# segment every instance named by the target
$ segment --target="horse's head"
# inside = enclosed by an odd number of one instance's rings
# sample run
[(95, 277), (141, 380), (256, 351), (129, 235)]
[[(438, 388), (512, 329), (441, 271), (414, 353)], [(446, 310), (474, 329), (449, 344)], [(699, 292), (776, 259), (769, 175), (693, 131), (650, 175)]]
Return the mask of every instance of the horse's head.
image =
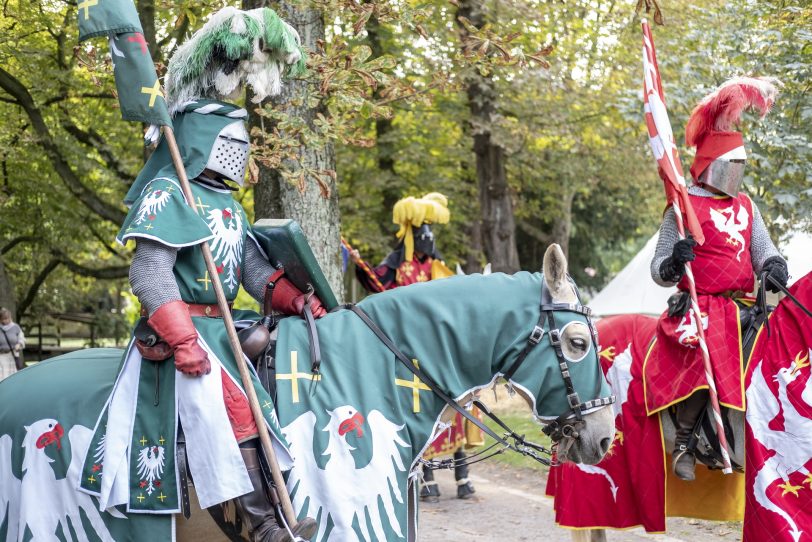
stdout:
[(531, 405), (540, 420), (547, 423), (544, 430), (558, 445), (559, 459), (592, 464), (597, 463), (607, 452), (614, 436), (614, 416), (609, 405), (613, 399), (599, 364), (597, 350), (597, 339), (588, 309), (581, 305), (576, 287), (567, 274), (567, 262), (559, 246), (554, 244), (546, 250), (543, 266), (544, 281), (539, 319), (531, 334), (528, 344), (529, 351), (523, 361), (508, 362), (509, 369), (505, 375)]

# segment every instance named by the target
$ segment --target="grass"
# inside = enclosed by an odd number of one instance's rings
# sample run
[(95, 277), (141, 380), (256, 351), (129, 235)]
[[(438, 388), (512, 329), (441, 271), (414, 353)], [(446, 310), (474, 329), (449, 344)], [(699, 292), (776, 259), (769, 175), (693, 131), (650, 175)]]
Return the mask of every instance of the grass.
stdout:
[[(512, 412), (502, 412), (498, 414), (499, 418), (518, 435), (524, 435), (528, 441), (541, 445), (549, 449), (551, 445), (550, 439), (541, 432), (541, 426), (532, 420), (530, 413), (524, 409), (520, 411)], [(509, 449), (489, 459), (508, 466), (531, 469), (546, 472), (548, 467), (530, 458)], [(485, 417), (485, 422), (497, 435), (501, 435), (505, 432), (499, 425)], [(494, 439), (485, 434), (486, 447), (494, 443)], [(541, 456), (550, 459), (547, 455)]]

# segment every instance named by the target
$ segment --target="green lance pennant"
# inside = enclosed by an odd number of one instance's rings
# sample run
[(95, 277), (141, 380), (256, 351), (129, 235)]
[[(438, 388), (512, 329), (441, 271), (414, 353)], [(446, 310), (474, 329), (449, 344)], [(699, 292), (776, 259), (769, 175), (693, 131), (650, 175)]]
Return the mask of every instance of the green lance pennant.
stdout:
[(108, 36), (118, 96), (123, 119), (161, 125), (172, 126), (166, 103), (150, 52), (144, 37), (137, 11), (132, 0), (80, 0), (78, 4), (79, 38), (80, 42), (90, 38), (104, 35)]

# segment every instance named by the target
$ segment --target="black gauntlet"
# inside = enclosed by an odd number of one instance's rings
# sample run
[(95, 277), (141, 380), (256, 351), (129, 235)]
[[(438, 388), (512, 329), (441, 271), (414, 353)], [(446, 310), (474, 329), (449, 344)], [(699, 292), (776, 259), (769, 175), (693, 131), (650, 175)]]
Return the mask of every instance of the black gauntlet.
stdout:
[(772, 282), (774, 281), (779, 283), (782, 287), (786, 287), (788, 280), (788, 269), (786, 261), (780, 256), (772, 256), (765, 261), (762, 267), (762, 273), (767, 273), (767, 274), (771, 280), (765, 280), (766, 284), (763, 285), (767, 290), (774, 293), (778, 293), (781, 290)]
[(676, 283), (680, 281), (685, 272), (685, 263), (692, 261), (696, 258), (693, 248), (698, 243), (689, 235), (687, 238), (679, 240), (674, 246), (671, 256), (662, 261), (659, 270), (659, 274), (663, 281)]

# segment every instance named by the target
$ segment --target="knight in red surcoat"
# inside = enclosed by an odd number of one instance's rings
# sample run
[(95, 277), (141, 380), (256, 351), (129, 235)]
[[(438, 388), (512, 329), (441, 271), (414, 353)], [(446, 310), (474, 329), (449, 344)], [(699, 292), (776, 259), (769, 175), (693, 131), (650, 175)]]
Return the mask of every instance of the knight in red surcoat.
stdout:
[[(733, 130), (745, 109), (755, 109), (764, 117), (777, 96), (776, 79), (743, 77), (729, 80), (699, 102), (686, 125), (686, 143), (697, 148), (690, 172), (695, 183), (688, 188), (689, 198), (706, 239), (700, 246), (690, 237), (679, 239), (673, 207), (665, 212), (651, 269), (652, 278), (663, 287), (677, 286), (678, 291), (669, 301), (669, 307), (659, 319), (656, 340), (644, 364), (644, 377), (646, 406), (649, 415), (674, 405), (676, 412), (676, 434), (673, 464), (674, 473), (683, 480), (694, 480), (695, 458), (688, 443), (700, 416), (707, 406), (709, 394), (698, 337), (698, 324), (703, 326), (720, 405), (744, 411), (742, 323), (747, 320), (757, 276), (765, 272), (784, 287), (788, 280), (787, 264), (773, 243), (758, 208), (749, 196), (739, 190), (744, 174), (746, 155), (742, 134)], [(696, 322), (690, 307), (686, 262), (691, 262), (702, 322)], [(778, 292), (771, 282), (767, 280), (766, 289)]]

